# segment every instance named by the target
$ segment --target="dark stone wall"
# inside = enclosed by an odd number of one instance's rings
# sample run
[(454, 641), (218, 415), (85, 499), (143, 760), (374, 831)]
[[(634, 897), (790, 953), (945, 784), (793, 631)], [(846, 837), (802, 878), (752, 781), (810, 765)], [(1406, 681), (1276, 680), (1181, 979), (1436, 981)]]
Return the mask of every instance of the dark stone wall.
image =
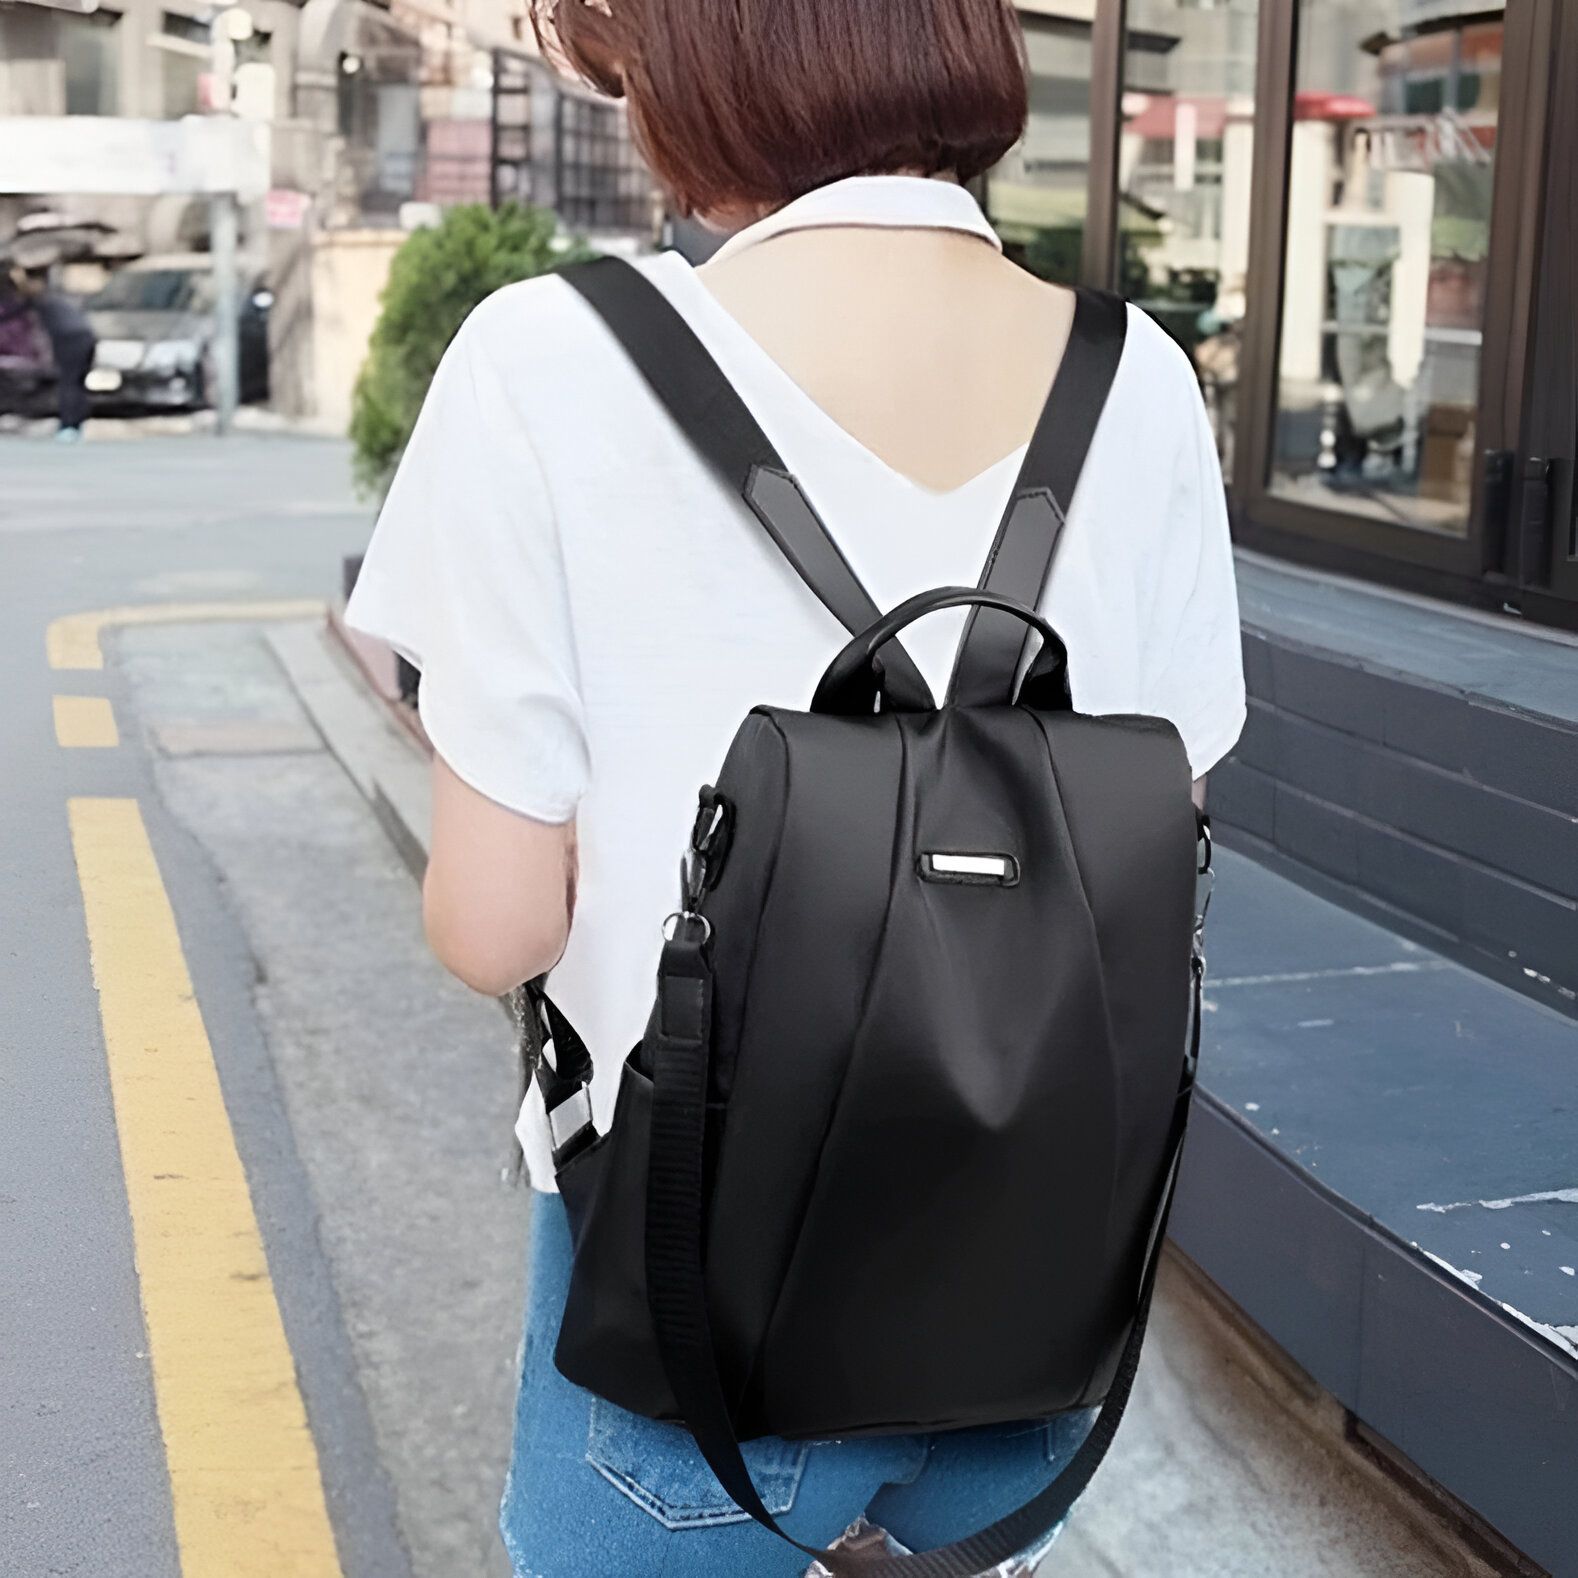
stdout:
[(1350, 656), (1249, 627), (1244, 636), (1250, 719), (1233, 755), (1212, 776), (1212, 816), (1242, 848), (1266, 851), (1402, 915), (1453, 944), (1464, 959), (1570, 1010), (1578, 992), (1578, 729), (1571, 722), (1526, 712), (1414, 676), (1361, 664)]

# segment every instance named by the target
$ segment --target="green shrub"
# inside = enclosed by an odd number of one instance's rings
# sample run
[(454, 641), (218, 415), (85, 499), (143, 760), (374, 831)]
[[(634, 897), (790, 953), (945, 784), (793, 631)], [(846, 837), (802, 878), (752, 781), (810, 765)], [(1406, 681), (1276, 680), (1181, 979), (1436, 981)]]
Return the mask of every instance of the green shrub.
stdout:
[(552, 212), (508, 203), (496, 210), (477, 204), (449, 209), (438, 226), (414, 232), (396, 252), (381, 300), (381, 310), (354, 391), (350, 430), (357, 483), (368, 492), (383, 492), (393, 476), (440, 358), (469, 312), (495, 289), (588, 254), (581, 242), (563, 243)]

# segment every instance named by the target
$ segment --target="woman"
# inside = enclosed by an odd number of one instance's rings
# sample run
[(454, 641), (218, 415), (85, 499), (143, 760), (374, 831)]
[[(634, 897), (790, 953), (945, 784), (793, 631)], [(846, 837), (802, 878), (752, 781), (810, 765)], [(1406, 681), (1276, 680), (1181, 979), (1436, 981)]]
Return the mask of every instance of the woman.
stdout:
[[(421, 711), (436, 751), (432, 851), (423, 894), (427, 934), (444, 964), (480, 992), (502, 993), (553, 965), (554, 994), (597, 1054), (596, 1118), (607, 1125), (621, 1058), (645, 1023), (659, 935), (700, 784), (713, 776), (739, 718), (760, 701), (796, 705), (845, 636), (677, 430), (590, 310), (562, 279), (510, 286), (476, 309), (445, 357), (383, 513), (348, 616), (422, 668)], [(669, 254), (639, 264), (710, 349), (796, 473), (879, 606), (938, 585), (976, 582), (1070, 328), (1073, 297), (1012, 267), (966, 188), (1021, 136), (1027, 113), (1023, 38), (1006, 0), (569, 0), (539, 23), (582, 76), (627, 98), (642, 147), (679, 208), (735, 235), (700, 271)], [(1189, 361), (1151, 321), (1132, 311), (1125, 349), (1041, 605), (1070, 647), (1074, 703), (1085, 712), (1149, 712), (1177, 723), (1198, 779), (1231, 747), (1245, 716), (1236, 605), (1220, 471)], [(733, 1507), (682, 1430), (626, 1414), (569, 1385), (552, 1366), (571, 1253), (536, 1096), (519, 1123), (533, 1184), (532, 1281), (514, 1451), (501, 1515), (519, 1578), (791, 1578), (804, 1561)], [(917, 1550), (959, 1538), (1018, 1505), (1053, 1477), (1089, 1429), (1087, 1415), (945, 1435), (820, 1443), (757, 1441), (746, 1452), (764, 1500), (796, 1537), (826, 1545), (848, 1527)], [(933, 687), (945, 680), (963, 618), (936, 615), (905, 638)]]
[(57, 440), (66, 443), (79, 442), (89, 411), (87, 377), (95, 359), (96, 339), (90, 320), (78, 305), (68, 297), (51, 288), (46, 271), (29, 272), (18, 270), (12, 275), (22, 300), (31, 308), (48, 339), (56, 369), (58, 416)]

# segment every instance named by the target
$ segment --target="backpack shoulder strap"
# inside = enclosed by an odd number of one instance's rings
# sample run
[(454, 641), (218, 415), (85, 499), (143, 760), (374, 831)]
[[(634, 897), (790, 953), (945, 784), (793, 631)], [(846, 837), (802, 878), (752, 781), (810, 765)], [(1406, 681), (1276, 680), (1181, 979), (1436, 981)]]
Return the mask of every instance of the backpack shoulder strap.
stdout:
[[(690, 325), (642, 272), (620, 258), (604, 257), (561, 269), (561, 275), (601, 317), (651, 389), (698, 451), (743, 499), (803, 581), (851, 634), (859, 634), (880, 620), (881, 613), (773, 445)], [(930, 690), (913, 661), (898, 643), (890, 643), (885, 656), (885, 689), (904, 707), (926, 710), (934, 704)]]
[[(1068, 510), (1123, 351), (1127, 322), (1127, 303), (1114, 293), (1080, 287), (1066, 349), (978, 585), (1035, 609), (1044, 590)], [(1028, 633), (1019, 619), (989, 608), (973, 609), (958, 650), (948, 699), (955, 704), (976, 705), (1010, 701)]]

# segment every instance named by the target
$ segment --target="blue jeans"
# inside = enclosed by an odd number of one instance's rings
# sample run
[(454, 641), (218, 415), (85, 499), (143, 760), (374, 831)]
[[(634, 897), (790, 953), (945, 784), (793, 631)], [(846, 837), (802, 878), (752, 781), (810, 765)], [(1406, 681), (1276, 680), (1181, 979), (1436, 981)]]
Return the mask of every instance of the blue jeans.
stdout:
[[(533, 1195), (528, 1314), (512, 1458), (501, 1507), (501, 1533), (519, 1578), (801, 1578), (809, 1559), (741, 1514), (718, 1483), (685, 1430), (616, 1408), (562, 1378), (551, 1360), (568, 1291), (571, 1249), (566, 1215), (560, 1197)], [(744, 1455), (768, 1509), (801, 1541), (825, 1547), (864, 1515), (909, 1550), (927, 1549), (963, 1538), (1011, 1511), (1042, 1489), (1073, 1455), (1095, 1416), (1090, 1410), (1040, 1422), (945, 1433), (810, 1443), (768, 1438), (745, 1444)], [(1051, 1544), (1050, 1537), (1026, 1557), (1037, 1560)]]

